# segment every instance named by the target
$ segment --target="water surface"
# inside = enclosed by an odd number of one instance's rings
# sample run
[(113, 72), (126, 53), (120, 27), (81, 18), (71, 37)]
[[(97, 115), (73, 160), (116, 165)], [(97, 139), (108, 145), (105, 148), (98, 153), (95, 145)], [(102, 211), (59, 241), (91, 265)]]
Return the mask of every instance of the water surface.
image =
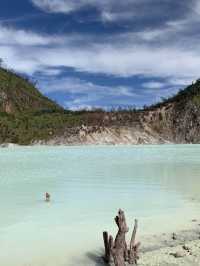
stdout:
[[(99, 265), (96, 261), (96, 255), (101, 254), (102, 244), (102, 230), (109, 230), (113, 235), (116, 230), (113, 220), (119, 207), (126, 211), (129, 227), (133, 224), (135, 218), (139, 219), (140, 235), (168, 232), (189, 226), (192, 220), (199, 217), (198, 211), (200, 207), (200, 145), (164, 145), (162, 146), (123, 146), (115, 147), (111, 146), (87, 147), (20, 147), (0, 149), (0, 211), (1, 215), (0, 224), (0, 265), (7, 266), (54, 266)], [(52, 200), (49, 204), (44, 202), (43, 197), (47, 190), (52, 196)]]

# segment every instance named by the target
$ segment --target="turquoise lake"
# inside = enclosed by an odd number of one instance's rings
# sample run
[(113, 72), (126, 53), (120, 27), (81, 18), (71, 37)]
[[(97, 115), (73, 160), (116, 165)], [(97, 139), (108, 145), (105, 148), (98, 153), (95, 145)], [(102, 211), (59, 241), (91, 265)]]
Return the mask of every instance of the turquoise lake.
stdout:
[[(0, 266), (52, 266), (99, 265), (94, 258), (101, 254), (103, 246), (102, 233), (106, 229), (114, 235), (117, 229), (114, 223), (114, 218), (119, 208), (125, 210), (129, 227), (133, 226), (135, 218), (139, 219), (139, 235), (158, 234), (186, 228), (190, 225), (191, 220), (200, 217), (200, 145), (179, 145), (147, 146), (116, 146), (50, 147), (17, 147), (0, 149)], [(52, 200), (48, 203), (44, 202), (44, 195), (46, 191), (51, 194)]]

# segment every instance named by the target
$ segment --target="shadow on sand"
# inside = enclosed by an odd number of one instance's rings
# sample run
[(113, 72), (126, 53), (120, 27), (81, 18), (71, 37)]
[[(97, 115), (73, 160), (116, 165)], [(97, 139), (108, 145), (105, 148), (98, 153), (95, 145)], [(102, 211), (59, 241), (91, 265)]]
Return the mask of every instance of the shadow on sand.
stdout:
[(92, 262), (90, 263), (95, 263), (91, 265), (98, 266), (104, 266), (106, 265), (103, 259), (103, 248), (101, 252), (100, 251), (98, 252), (87, 252), (86, 254), (87, 258)]

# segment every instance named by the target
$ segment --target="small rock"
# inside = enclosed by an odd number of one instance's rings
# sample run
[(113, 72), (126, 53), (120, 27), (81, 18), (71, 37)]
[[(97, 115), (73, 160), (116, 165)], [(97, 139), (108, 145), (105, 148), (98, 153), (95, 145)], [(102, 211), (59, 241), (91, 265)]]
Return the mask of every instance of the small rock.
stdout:
[(176, 258), (180, 258), (185, 256), (186, 255), (182, 252), (177, 252), (175, 253), (170, 253), (170, 255), (174, 256)]
[(187, 251), (190, 251), (190, 248), (188, 246), (184, 245), (183, 244), (182, 248)]
[(177, 240), (177, 236), (174, 232), (172, 235), (172, 239), (175, 240)]
[(197, 222), (197, 220), (195, 219), (193, 219), (192, 222)]

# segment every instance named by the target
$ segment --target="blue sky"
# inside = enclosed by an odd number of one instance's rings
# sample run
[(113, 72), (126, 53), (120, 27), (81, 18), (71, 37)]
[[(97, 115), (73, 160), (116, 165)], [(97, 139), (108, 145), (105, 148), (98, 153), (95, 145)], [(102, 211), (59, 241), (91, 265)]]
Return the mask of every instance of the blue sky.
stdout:
[(20, 0), (16, 1), (10, 0), (0, 0), (0, 56), (3, 60), (5, 66), (36, 80), (40, 90), (66, 108), (74, 110), (84, 108), (100, 107), (107, 108), (120, 106), (124, 107), (133, 106), (139, 107), (154, 103), (162, 98), (175, 94), (179, 89), (184, 87), (200, 77), (200, 0), (194, 0), (117, 0)]

